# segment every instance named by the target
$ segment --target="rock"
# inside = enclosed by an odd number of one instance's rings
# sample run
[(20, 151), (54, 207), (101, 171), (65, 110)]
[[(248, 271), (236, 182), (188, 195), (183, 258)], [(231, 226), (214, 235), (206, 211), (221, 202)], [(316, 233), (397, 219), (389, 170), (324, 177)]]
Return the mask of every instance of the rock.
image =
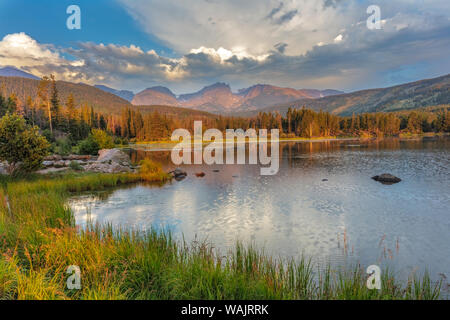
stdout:
[(185, 179), (186, 176), (184, 175), (179, 176), (175, 177), (175, 179), (176, 181), (180, 181), (184, 179)]
[(57, 160), (59, 161), (55, 161), (53, 164), (53, 167), (58, 168), (66, 167), (67, 166), (65, 161), (63, 160)]
[(54, 161), (43, 161), (42, 165), (45, 167), (52, 167), (54, 165)]
[(115, 148), (113, 149), (103, 149), (99, 151), (99, 156), (97, 160), (97, 162), (108, 163), (117, 163), (123, 166), (130, 166), (131, 162), (129, 156), (125, 153), (119, 149)]
[(41, 174), (45, 174), (59, 172), (65, 171), (69, 169), (70, 168), (65, 167), (57, 168), (53, 167), (50, 167), (36, 171), (36, 173)]
[(212, 171), (215, 172), (219, 172), (221, 170), (217, 169), (213, 169)]
[(8, 164), (5, 160), (4, 162), (0, 162), (0, 174), (7, 175), (5, 174), (9, 174), (8, 171)]
[(58, 161), (62, 160), (62, 157), (59, 155), (53, 154), (55, 155), (51, 155), (44, 158), (44, 161)]
[(372, 179), (376, 181), (380, 182), (384, 184), (392, 184), (397, 183), (401, 181), (401, 179), (395, 176), (390, 174), (384, 173), (384, 174), (373, 176)]
[(43, 165), (48, 167), (49, 166), (53, 166), (57, 161), (57, 165), (61, 165), (63, 163), (58, 161), (65, 161), (67, 165), (72, 161), (83, 161), (85, 162), (91, 160), (95, 160), (95, 158), (89, 155), (76, 155), (72, 154), (67, 156), (62, 156), (54, 154), (55, 155), (51, 155), (44, 158)]
[(87, 165), (85, 168), (86, 171), (96, 172), (103, 173), (115, 173), (130, 172), (134, 171), (128, 166), (125, 166), (115, 162), (112, 162), (111, 164), (103, 162), (98, 162), (98, 161)]
[(204, 177), (205, 175), (205, 173), (203, 172), (199, 172), (201, 173), (195, 173), (196, 177)]
[(103, 149), (99, 151), (99, 156), (96, 161), (92, 161), (94, 157), (84, 158), (81, 160), (89, 160), (84, 169), (88, 171), (103, 173), (114, 173), (133, 172), (130, 159), (128, 155), (119, 149)]
[(328, 181), (328, 179), (322, 179), (323, 183), (324, 182)]
[(187, 173), (179, 168), (176, 168), (176, 169), (170, 172), (169, 173), (173, 175), (174, 178), (178, 178), (183, 177), (183, 178), (187, 176)]
[(78, 155), (70, 154), (72, 155), (64, 156), (61, 158), (64, 160), (69, 160), (71, 161), (80, 160), (86, 161), (92, 158), (91, 157), (90, 155)]

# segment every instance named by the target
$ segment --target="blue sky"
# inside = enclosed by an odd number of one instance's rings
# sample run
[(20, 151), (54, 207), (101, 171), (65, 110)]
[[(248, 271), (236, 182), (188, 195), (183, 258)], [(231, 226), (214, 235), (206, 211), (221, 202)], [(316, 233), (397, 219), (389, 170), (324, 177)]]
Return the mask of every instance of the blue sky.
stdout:
[[(171, 53), (172, 51), (163, 45), (153, 36), (142, 31), (136, 21), (132, 19), (123, 6), (112, 0), (1, 0), (0, 5), (0, 37), (20, 31), (27, 34), (43, 43), (51, 43), (57, 46), (72, 46), (79, 42), (114, 43), (120, 45), (126, 45), (135, 44), (145, 50), (153, 49), (159, 53)], [(66, 25), (66, 20), (68, 16), (65, 9), (72, 4), (78, 5), (82, 11), (82, 30), (67, 30)]]
[[(447, 74), (450, 69), (450, 0), (372, 0), (246, 0), (182, 0), (0, 0), (0, 65), (11, 65), (40, 76), (51, 73), (63, 80), (93, 84), (103, 84), (118, 88), (136, 91), (155, 85), (164, 85), (179, 93), (189, 92), (218, 81), (228, 82), (233, 90), (259, 83), (263, 83), (296, 88), (330, 88), (350, 91), (374, 87), (382, 87)], [(67, 30), (66, 25), (66, 7), (76, 3), (81, 9), (82, 30)], [(375, 3), (381, 10), (382, 30), (370, 30), (366, 27), (367, 7)]]

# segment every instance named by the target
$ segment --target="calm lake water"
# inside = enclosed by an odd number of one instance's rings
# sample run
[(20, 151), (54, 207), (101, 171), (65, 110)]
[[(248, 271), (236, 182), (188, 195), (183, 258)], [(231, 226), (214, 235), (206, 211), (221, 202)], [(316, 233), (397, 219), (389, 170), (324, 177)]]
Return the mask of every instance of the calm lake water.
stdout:
[[(305, 142), (288, 142), (280, 144), (280, 170), (276, 176), (260, 176), (259, 165), (199, 165), (183, 166), (188, 173), (186, 180), (170, 182), (162, 187), (139, 185), (93, 194), (82, 194), (71, 199), (70, 204), (74, 211), (77, 224), (84, 225), (88, 218), (101, 223), (109, 222), (115, 225), (145, 229), (152, 226), (170, 228), (178, 238), (206, 240), (223, 252), (234, 246), (236, 240), (255, 244), (269, 253), (282, 257), (298, 257), (303, 254), (317, 262), (329, 262), (335, 266), (358, 262), (366, 266), (373, 264), (392, 266), (398, 274), (406, 275), (415, 270), (423, 271), (427, 268), (435, 280), (442, 274), (450, 276), (450, 138), (425, 138), (420, 140), (342, 141)], [(134, 161), (148, 157), (163, 163), (165, 168), (174, 168), (170, 161), (170, 152), (163, 146), (141, 147), (130, 152)], [(386, 172), (399, 176), (403, 181), (393, 185), (383, 185), (369, 177)], [(195, 172), (206, 172), (206, 177), (196, 178)]]

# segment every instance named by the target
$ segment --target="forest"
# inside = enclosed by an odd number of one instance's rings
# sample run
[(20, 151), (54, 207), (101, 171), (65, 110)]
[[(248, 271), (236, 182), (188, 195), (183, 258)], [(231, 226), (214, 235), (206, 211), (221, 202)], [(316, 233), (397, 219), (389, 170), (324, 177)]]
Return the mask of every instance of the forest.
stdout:
[(145, 142), (169, 140), (172, 132), (178, 128), (185, 128), (192, 131), (194, 121), (199, 120), (203, 121), (203, 129), (216, 128), (221, 130), (241, 128), (245, 130), (249, 128), (280, 129), (280, 138), (297, 138), (334, 137), (353, 136), (372, 137), (395, 136), (402, 134), (417, 134), (431, 132), (440, 133), (450, 132), (450, 105), (398, 112), (353, 114), (349, 117), (343, 117), (322, 111), (317, 112), (306, 108), (289, 108), (284, 116), (277, 112), (262, 112), (252, 117), (243, 117), (223, 116), (197, 112), (186, 112), (179, 116), (169, 115), (155, 111), (151, 113), (142, 113), (139, 107), (124, 106), (119, 114), (97, 112), (86, 102), (76, 105), (73, 95), (69, 93), (65, 101), (61, 101), (55, 78), (52, 76), (41, 79), (35, 97), (28, 96), (23, 103), (14, 93), (7, 97), (0, 94), (0, 116), (10, 113), (16, 113), (24, 118), (29, 124), (37, 126), (42, 134), (52, 143), (67, 149), (91, 138), (93, 130), (105, 132), (117, 144), (124, 144), (130, 142)]

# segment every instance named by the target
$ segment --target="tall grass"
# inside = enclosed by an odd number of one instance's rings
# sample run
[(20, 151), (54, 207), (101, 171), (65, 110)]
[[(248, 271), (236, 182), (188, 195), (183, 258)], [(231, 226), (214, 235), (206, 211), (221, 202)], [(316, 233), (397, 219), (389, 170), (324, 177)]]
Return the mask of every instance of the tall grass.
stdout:
[[(383, 273), (382, 290), (367, 290), (364, 270), (358, 266), (346, 271), (333, 270), (330, 266), (320, 268), (305, 257), (297, 261), (275, 259), (252, 247), (237, 243), (236, 248), (225, 256), (221, 256), (208, 245), (196, 242), (190, 244), (174, 240), (169, 232), (152, 230), (146, 231), (130, 231), (114, 228), (110, 225), (90, 225), (80, 230), (75, 225), (73, 215), (66, 202), (71, 193), (105, 188), (154, 178), (161, 173), (150, 163), (140, 174), (110, 174), (70, 175), (14, 181), (3, 181), (0, 195), (0, 299), (438, 299), (441, 292), (440, 284), (433, 284), (427, 274), (421, 278), (414, 276), (406, 283), (399, 283), (390, 272)], [(78, 265), (81, 270), (81, 290), (69, 290), (66, 285), (67, 277), (66, 270), (69, 265)], [(141, 174), (150, 175), (143, 178)]]

